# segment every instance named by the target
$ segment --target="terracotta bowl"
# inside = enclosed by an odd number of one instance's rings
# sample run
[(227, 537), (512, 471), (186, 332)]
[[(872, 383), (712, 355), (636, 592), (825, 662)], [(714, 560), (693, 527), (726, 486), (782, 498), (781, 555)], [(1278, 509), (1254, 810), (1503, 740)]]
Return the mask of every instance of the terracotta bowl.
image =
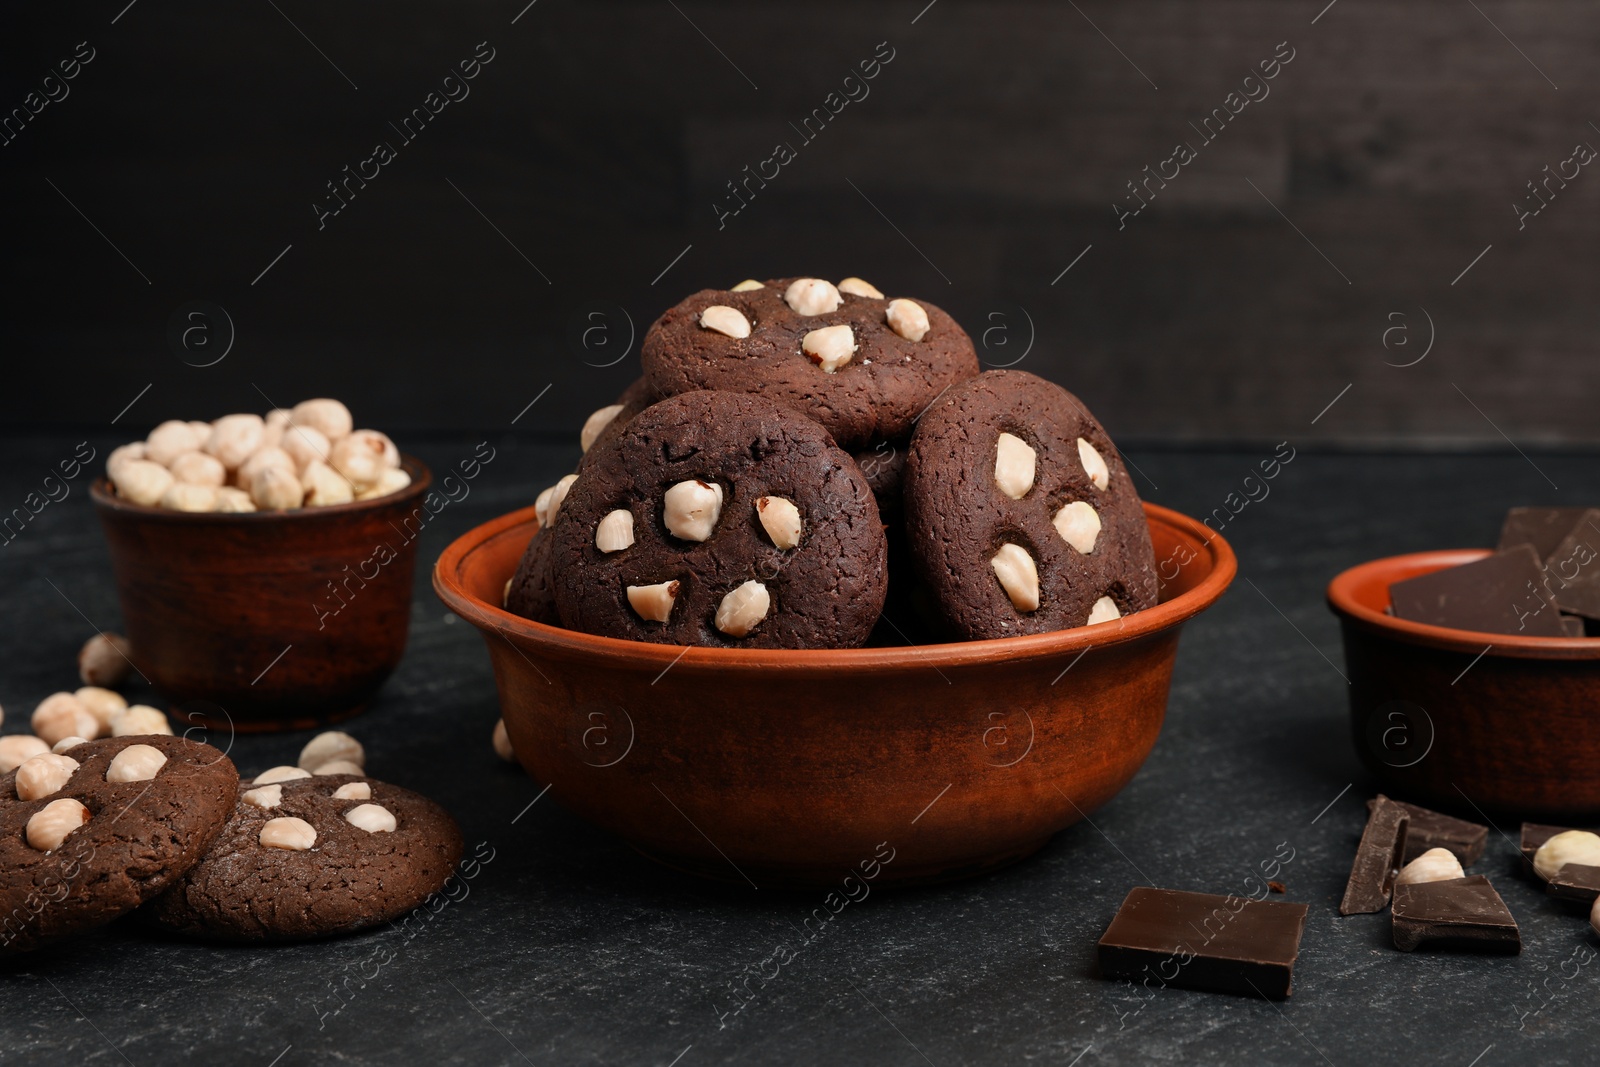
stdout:
[(104, 478), (89, 490), (107, 537), (126, 630), (137, 668), (173, 706), (175, 722), (249, 731), (300, 729), (359, 713), (400, 661), (407, 640), (417, 534), (432, 516), (421, 500), (431, 484), (431, 473), (419, 460), (402, 457), (413, 484), (379, 499), (327, 507), (240, 514), (190, 513), (134, 504), (117, 497)]
[(500, 609), (502, 592), (537, 524), (531, 507), (482, 525), (451, 544), (434, 569), (434, 587), (448, 606), (484, 632), (510, 737), (522, 763), (565, 807), (664, 863), (702, 876), (761, 886), (833, 885), (870, 864), (878, 883), (955, 879), (1014, 862), (1112, 798), (1134, 775), (1152, 748), (1162, 723), (1180, 628), (1219, 597), (1236, 573), (1232, 549), (1200, 523), (1163, 508), (1145, 505), (1156, 551), (1171, 576), (1162, 604), (1113, 623), (1033, 636), (952, 644), (840, 650), (753, 650), (671, 646), (604, 638), (535, 623)]
[(1404, 798), (1451, 808), (1516, 815), (1600, 816), (1600, 640), (1487, 634), (1406, 621), (1385, 614), (1391, 583), (1488, 557), (1488, 550), (1466, 549), (1426, 552), (1379, 559), (1347, 570), (1331, 581), (1327, 603), (1341, 620), (1354, 740), (1361, 758), (1391, 791)]

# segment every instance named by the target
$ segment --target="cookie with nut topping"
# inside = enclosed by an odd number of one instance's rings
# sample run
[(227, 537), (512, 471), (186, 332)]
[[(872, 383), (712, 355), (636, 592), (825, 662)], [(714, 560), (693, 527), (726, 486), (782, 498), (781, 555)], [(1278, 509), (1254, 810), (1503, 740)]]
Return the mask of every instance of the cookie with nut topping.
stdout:
[(405, 914), (442, 888), (462, 854), (462, 836), (453, 818), (439, 804), (408, 790), (351, 773), (313, 775), (298, 768), (281, 767), (244, 782), (231, 818), (203, 859), (140, 913), (152, 924), (167, 931), (212, 941), (245, 942), (306, 940), (358, 931)]
[(819, 422), (847, 449), (864, 448), (874, 441), (908, 436), (920, 414), (944, 389), (978, 374), (978, 363), (970, 337), (943, 310), (923, 300), (891, 299), (861, 279), (846, 279), (837, 285), (817, 278), (784, 278), (695, 293), (664, 313), (648, 330), (640, 352), (648, 386), (662, 397), (694, 390), (721, 390), (754, 393), (786, 405)]
[(698, 391), (667, 398), (636, 416), (611, 443), (597, 446), (564, 501), (553, 529), (552, 570), (561, 623), (568, 628), (619, 638), (663, 643), (762, 648), (838, 648), (863, 644), (881, 610), (887, 585), (885, 536), (872, 490), (861, 470), (819, 424), (769, 400), (743, 393)]
[(936, 595), (947, 624), (965, 639), (982, 639), (1037, 633), (1109, 622), (1157, 604), (1158, 584), (1150, 536), (1138, 494), (1107, 432), (1075, 395), (1027, 372), (996, 369), (950, 390), (922, 417), (907, 456), (903, 485), (907, 532), (921, 574)]
[(33, 756), (0, 778), (0, 955), (28, 951), (64, 937), (104, 925), (153, 898), (198, 863), (226, 824), (237, 797), (238, 775), (227, 755), (212, 746), (178, 737), (150, 735), (87, 741)]

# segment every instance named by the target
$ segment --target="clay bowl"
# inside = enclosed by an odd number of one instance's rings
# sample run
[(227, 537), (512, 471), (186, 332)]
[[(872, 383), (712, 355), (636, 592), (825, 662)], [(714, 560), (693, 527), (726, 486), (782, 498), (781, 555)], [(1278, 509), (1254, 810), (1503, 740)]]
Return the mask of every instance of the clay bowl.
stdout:
[(1385, 614), (1391, 583), (1488, 557), (1488, 550), (1467, 549), (1426, 552), (1378, 559), (1343, 572), (1328, 585), (1327, 600), (1342, 626), (1353, 735), (1362, 760), (1398, 797), (1455, 809), (1518, 815), (1596, 816), (1600, 808), (1600, 640), (1487, 634), (1406, 621)]
[(668, 865), (707, 877), (760, 886), (838, 885), (849, 873), (869, 870), (878, 883), (935, 881), (972, 875), (1021, 859), (1116, 795), (1149, 754), (1162, 724), (1180, 628), (1222, 595), (1237, 570), (1229, 545), (1199, 523), (1167, 509), (1145, 505), (1157, 555), (1171, 575), (1162, 604), (1117, 622), (1041, 635), (953, 644), (840, 650), (751, 650), (658, 645), (593, 636), (532, 622), (501, 609), (502, 592), (537, 525), (530, 507), (478, 527), (451, 544), (434, 568), (434, 587), (447, 606), (484, 632), (510, 737), (523, 765), (565, 807)]
[(404, 651), (410, 614), (416, 537), (432, 515), (421, 501), (431, 482), (430, 472), (419, 460), (402, 457), (412, 485), (382, 498), (320, 508), (238, 514), (190, 513), (134, 504), (117, 497), (104, 478), (90, 489), (109, 546), (126, 632), (137, 668), (173, 706), (175, 729), (186, 723), (247, 732), (306, 728), (359, 713), (398, 664)]

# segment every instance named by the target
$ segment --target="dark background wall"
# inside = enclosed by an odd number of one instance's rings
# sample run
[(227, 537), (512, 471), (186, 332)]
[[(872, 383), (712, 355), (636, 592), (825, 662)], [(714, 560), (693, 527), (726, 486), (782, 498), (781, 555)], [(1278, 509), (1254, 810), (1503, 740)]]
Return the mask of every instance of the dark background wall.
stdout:
[[(206, 417), (326, 394), (347, 400), (361, 422), (401, 432), (436, 427), (504, 428), (538, 395), (517, 429), (568, 433), (637, 373), (638, 337), (663, 307), (702, 287), (788, 273), (865, 276), (893, 295), (923, 296), (953, 311), (993, 366), (1017, 363), (1077, 390), (1124, 439), (1537, 444), (1600, 442), (1595, 412), (1599, 174), (1584, 168), (1520, 229), (1514, 202), (1533, 207), (1527, 183), (1600, 138), (1594, 80), (1600, 8), (1570, 0), (1294, 0), (847, 3), (569, 2), (348, 3), (101, 1), (7, 11), (0, 40), (0, 109), (17, 108), (85, 40), (95, 57), (0, 149), (5, 305), (0, 425), (110, 422), (138, 429), (168, 416)], [(409, 145), (392, 129), (465, 59), (494, 56)], [(1211, 144), (1192, 129), (1265, 59), (1294, 55)], [(1121, 230), (1112, 206), (1183, 140), (1199, 155)], [(894, 56), (809, 144), (793, 128), (876, 52)], [(715, 205), (782, 140), (797, 157), (721, 227)], [(397, 156), (320, 228), (315, 205), (384, 140)], [(211, 311), (209, 348), (173, 344), (168, 323), (192, 300), (224, 308), (236, 336), (217, 364), (229, 328)]]

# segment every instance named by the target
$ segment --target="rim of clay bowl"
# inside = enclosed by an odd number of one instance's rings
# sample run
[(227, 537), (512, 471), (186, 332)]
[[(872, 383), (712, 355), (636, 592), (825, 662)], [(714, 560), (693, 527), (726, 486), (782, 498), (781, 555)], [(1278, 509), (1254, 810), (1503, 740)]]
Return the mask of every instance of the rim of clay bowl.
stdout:
[(432, 475), (426, 464), (411, 455), (401, 453), (401, 466), (412, 478), (411, 484), (404, 488), (382, 496), (335, 505), (248, 512), (189, 512), (152, 505), (142, 505), (121, 498), (115, 494), (108, 477), (102, 475), (92, 482), (89, 490), (91, 498), (97, 506), (113, 511), (135, 515), (153, 520), (175, 522), (249, 523), (269, 520), (288, 521), (309, 521), (352, 513), (419, 497), (431, 487)]
[(1570, 659), (1600, 659), (1600, 639), (1581, 637), (1530, 636), (1491, 633), (1458, 629), (1397, 618), (1385, 613), (1381, 607), (1389, 602), (1388, 587), (1395, 582), (1473, 562), (1495, 554), (1489, 549), (1446, 549), (1384, 557), (1342, 571), (1328, 584), (1326, 596), (1330, 609), (1337, 615), (1393, 639), (1420, 646), (1475, 655), (1488, 653), (1519, 658)]
[(535, 519), (534, 507), (519, 509), (477, 527), (453, 541), (443, 552), (432, 571), (435, 591), (450, 609), (484, 631), (515, 634), (552, 652), (628, 660), (637, 665), (662, 666), (677, 663), (718, 669), (832, 671), (855, 668), (883, 669), (963, 665), (1049, 656), (1127, 643), (1182, 624), (1212, 605), (1228, 587), (1238, 570), (1235, 554), (1225, 539), (1197, 521), (1170, 509), (1144, 502), (1147, 522), (1168, 526), (1200, 543), (1199, 552), (1210, 558), (1211, 572), (1195, 587), (1153, 607), (1106, 623), (1032, 635), (928, 645), (807, 650), (726, 648), (649, 643), (592, 635), (532, 621), (467, 593), (460, 575), (469, 557), (492, 540)]

